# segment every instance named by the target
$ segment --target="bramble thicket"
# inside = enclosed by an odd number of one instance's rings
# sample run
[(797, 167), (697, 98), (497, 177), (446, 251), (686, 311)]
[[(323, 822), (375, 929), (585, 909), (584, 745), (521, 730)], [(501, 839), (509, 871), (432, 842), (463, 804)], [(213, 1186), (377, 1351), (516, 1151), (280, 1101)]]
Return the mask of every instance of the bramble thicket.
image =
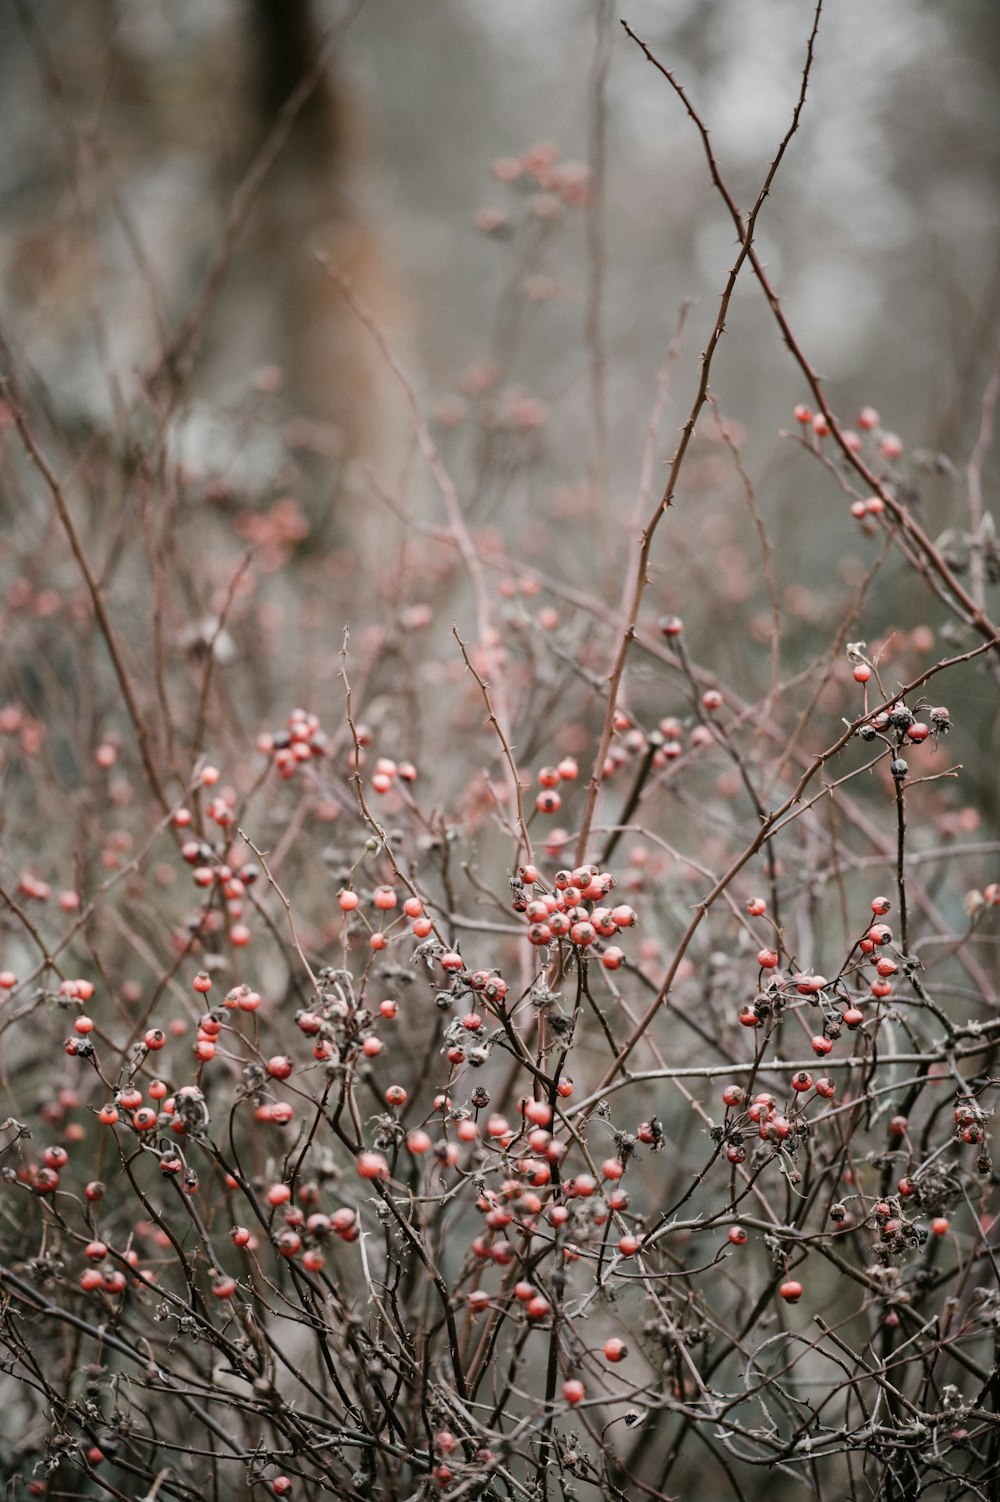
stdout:
[[(996, 960), (1000, 904), (993, 733), (1000, 648), (989, 461), (1000, 364), (979, 390), (967, 449), (928, 457), (890, 391), (828, 392), (757, 241), (823, 64), (823, 7), (802, 19), (800, 69), (785, 126), (750, 196), (737, 195), (697, 99), (660, 51), (602, 6), (589, 98), (598, 101), (607, 56), (665, 92), (696, 140), (733, 248), (712, 309), (653, 303), (665, 354), (634, 424), (630, 493), (610, 486), (605, 394), (621, 358), (601, 340), (603, 136), (584, 166), (545, 141), (495, 161), (476, 232), (498, 242), (494, 335), (446, 391), (427, 396), (396, 327), (335, 252), (302, 252), (397, 409), (392, 468), (335, 453), (283, 403), (283, 372), (258, 368), (224, 412), (235, 459), (228, 467), (190, 458), (191, 380), (229, 257), (308, 88), (299, 88), (238, 189), (217, 258), (173, 341), (169, 317), (134, 393), (117, 392), (103, 426), (64, 422), (24, 346), (4, 340), (0, 405), (4, 649), (0, 978), (0, 1477), (15, 1497), (446, 1499), (884, 1498), (989, 1499), (1000, 1484), (1000, 1179), (992, 1156), (1000, 1042)], [(555, 472), (548, 437), (559, 416), (518, 374), (520, 331), (563, 294), (551, 259), (574, 238), (588, 245), (590, 279), (571, 401), (590, 445), (576, 472)], [(770, 413), (769, 458), (749, 458), (738, 391), (715, 379), (740, 284), (762, 300), (799, 381), (799, 406)], [(817, 588), (769, 503), (778, 468), (822, 522), (825, 583)], [(943, 525), (924, 502), (946, 473), (952, 500)]]

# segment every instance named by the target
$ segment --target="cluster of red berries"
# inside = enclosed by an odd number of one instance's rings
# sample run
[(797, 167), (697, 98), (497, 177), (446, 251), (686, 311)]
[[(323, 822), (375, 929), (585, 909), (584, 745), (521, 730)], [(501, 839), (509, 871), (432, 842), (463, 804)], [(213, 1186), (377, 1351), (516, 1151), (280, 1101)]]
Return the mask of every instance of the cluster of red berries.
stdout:
[(129, 1285), (129, 1277), (119, 1263), (124, 1262), (133, 1273), (134, 1281), (140, 1286), (145, 1283), (155, 1282), (155, 1271), (145, 1270), (139, 1278), (134, 1276), (140, 1269), (139, 1254), (131, 1246), (114, 1260), (107, 1242), (95, 1237), (84, 1246), (84, 1256), (89, 1264), (80, 1275), (79, 1286), (85, 1293), (99, 1292), (110, 1295), (122, 1295)]
[[(878, 711), (860, 725), (857, 731), (858, 737), (869, 744), (879, 738), (894, 752), (890, 770), (894, 779), (899, 783), (908, 775), (909, 765), (900, 753), (908, 747), (919, 746), (930, 737), (946, 734), (952, 727), (949, 709), (944, 706), (934, 706), (927, 711), (927, 720), (922, 720), (900, 700), (887, 709)], [(853, 676), (858, 683), (867, 684), (872, 675), (872, 667), (866, 662), (858, 662), (853, 669)]]
[(328, 754), (329, 741), (317, 715), (295, 707), (289, 714), (284, 731), (264, 732), (257, 738), (257, 750), (270, 757), (277, 775), (283, 780), (291, 780), (301, 766)]
[[(527, 938), (535, 947), (544, 947), (555, 941), (566, 940), (580, 949), (587, 949), (599, 940), (607, 940), (636, 925), (638, 920), (634, 909), (626, 904), (607, 906), (605, 900), (615, 884), (615, 877), (592, 864), (556, 871), (550, 892), (543, 890), (541, 877), (535, 865), (521, 865), (513, 882), (513, 910), (524, 915), (528, 923)], [(601, 961), (607, 970), (617, 970), (624, 962), (624, 953), (617, 945), (602, 948)], [(528, 888), (536, 889), (531, 896)]]
[[(206, 891), (218, 889), (224, 901), (225, 920), (229, 925), (229, 941), (235, 948), (243, 948), (251, 941), (251, 930), (244, 920), (247, 890), (259, 877), (259, 869), (254, 863), (241, 863), (235, 859), (227, 860), (218, 858), (210, 845), (191, 839), (181, 845), (181, 856), (192, 868), (192, 880), (195, 886)], [(191, 924), (195, 930), (209, 932), (215, 931), (222, 923), (222, 916), (213, 909), (206, 908)], [(185, 947), (189, 941), (187, 935), (182, 939)]]
[[(612, 1216), (620, 1221), (629, 1207), (629, 1195), (620, 1185), (628, 1159), (635, 1150), (636, 1137), (623, 1133), (618, 1156), (604, 1159), (599, 1166), (600, 1180), (588, 1171), (564, 1178), (560, 1174), (568, 1146), (552, 1134), (553, 1110), (547, 1102), (535, 1099), (520, 1103), (525, 1125), (517, 1134), (504, 1116), (495, 1113), (486, 1120), (484, 1146), (497, 1155), (497, 1166), (507, 1168), (508, 1174), (496, 1189), (482, 1189), (477, 1204), (484, 1221), (484, 1231), (473, 1239), (472, 1250), (477, 1259), (502, 1267), (512, 1266), (518, 1255), (510, 1233), (515, 1231), (519, 1241), (534, 1234), (542, 1221), (571, 1238), (563, 1243), (563, 1261), (575, 1261), (587, 1240), (602, 1241)], [(552, 1301), (528, 1278), (515, 1285), (515, 1296), (531, 1323), (547, 1319), (552, 1312)], [(641, 1248), (641, 1238), (626, 1231), (618, 1237), (617, 1248), (623, 1258), (635, 1257)], [(467, 1296), (472, 1313), (484, 1312), (492, 1303), (490, 1294), (480, 1287)], [(572, 1083), (560, 1080), (556, 1096), (566, 1099), (572, 1092)], [(479, 1133), (476, 1122), (458, 1122), (472, 1128), (459, 1135), (471, 1139)]]
[[(102, 1105), (97, 1112), (97, 1121), (106, 1126), (129, 1124), (140, 1137), (159, 1131), (181, 1136), (205, 1122), (204, 1097), (200, 1087), (193, 1085), (184, 1086), (171, 1093), (166, 1083), (159, 1079), (152, 1079), (147, 1086), (147, 1093), (153, 1104), (145, 1106), (143, 1092), (133, 1083), (116, 1091), (113, 1100)], [(174, 1155), (168, 1154), (161, 1161), (161, 1170), (165, 1173), (178, 1172), (183, 1165)]]
[[(739, 1023), (748, 1028), (757, 1028), (782, 1000), (792, 994), (806, 997), (816, 1004), (823, 1004), (827, 1013), (824, 1031), (810, 1039), (813, 1050), (820, 1058), (830, 1053), (842, 1025), (854, 1031), (864, 1023), (864, 1015), (857, 1004), (865, 998), (848, 999), (848, 1005), (841, 1011), (831, 1008), (825, 994), (830, 983), (820, 974), (795, 973), (787, 982), (775, 976), (753, 1003), (744, 1005), (739, 1014)], [(892, 978), (899, 973), (899, 964), (889, 954), (876, 952), (892, 943), (892, 932), (887, 924), (876, 922), (868, 928), (856, 945), (863, 963), (874, 963), (875, 977), (868, 983), (871, 996), (878, 1000), (887, 1000), (892, 994)], [(757, 953), (756, 960), (762, 972), (774, 972), (779, 962), (778, 951), (765, 946)], [(877, 918), (888, 914), (891, 904), (883, 895), (871, 900), (871, 911)], [(766, 904), (762, 898), (754, 898), (746, 905), (751, 916), (762, 916), (766, 911)], [(843, 972), (836, 983), (837, 991), (844, 985)]]
[[(345, 915), (357, 915), (369, 928), (369, 946), (374, 952), (387, 948), (394, 927), (404, 918), (409, 920), (411, 936), (422, 942), (430, 937), (434, 930), (434, 921), (426, 912), (423, 900), (412, 894), (400, 902), (398, 893), (390, 883), (382, 883), (374, 888), (363, 905), (361, 894), (351, 887), (341, 889), (338, 895), (338, 906)], [(363, 910), (369, 903), (378, 916), (378, 927), (373, 927)], [(399, 917), (391, 918), (397, 908), (401, 908)]]
[[(742, 1087), (734, 1084), (725, 1087), (721, 1097), (728, 1110), (738, 1112), (736, 1116), (728, 1117), (723, 1134), (725, 1142), (724, 1155), (729, 1163), (739, 1165), (746, 1161), (745, 1140), (751, 1133), (741, 1125), (743, 1117), (755, 1126), (760, 1140), (773, 1144), (782, 1144), (799, 1135), (806, 1129), (804, 1115), (800, 1112), (790, 1115), (778, 1107), (773, 1093), (759, 1092), (745, 1110), (746, 1095)], [(825, 1076), (815, 1079), (807, 1070), (799, 1070), (792, 1076), (791, 1087), (800, 1100), (811, 1090), (821, 1099), (833, 1099), (836, 1092), (834, 1082)]]
[[(856, 423), (862, 433), (874, 435), (878, 452), (884, 459), (893, 462), (901, 457), (904, 445), (898, 435), (882, 430), (880, 414), (873, 408), (867, 405), (857, 414)], [(831, 429), (830, 422), (823, 411), (814, 412), (807, 404), (799, 404), (794, 409), (794, 419), (801, 427), (809, 429), (817, 440), (829, 436)], [(862, 435), (853, 430), (843, 430), (842, 435), (847, 447), (854, 453), (860, 452), (863, 445)]]
[(0, 707), (0, 735), (7, 737), (19, 736), (20, 748), (25, 755), (33, 756), (38, 754), (44, 741), (45, 728), (42, 723), (28, 715), (22, 707), (13, 702)]
[[(608, 779), (624, 767), (648, 757), (650, 769), (661, 772), (683, 754), (684, 726), (678, 716), (668, 715), (660, 719), (655, 730), (647, 734), (628, 714), (618, 710), (614, 720), (614, 736), (602, 770), (603, 779)], [(695, 723), (688, 732), (688, 750), (697, 751), (715, 743), (711, 729), (705, 723)], [(722, 707), (723, 696), (716, 690), (707, 690), (701, 705), (710, 714)], [(679, 617), (665, 617), (660, 622), (660, 629), (668, 638), (678, 634), (682, 628)]]
[(540, 790), (536, 796), (535, 803), (536, 810), (545, 814), (553, 814), (559, 810), (562, 802), (558, 787), (561, 782), (575, 782), (579, 774), (578, 764), (573, 757), (565, 757), (556, 765), (542, 766), (537, 775)]
[[(276, 1253), (286, 1260), (297, 1260), (306, 1271), (314, 1274), (322, 1271), (326, 1261), (323, 1246), (332, 1236), (346, 1243), (356, 1242), (361, 1233), (357, 1210), (345, 1205), (328, 1214), (315, 1208), (321, 1195), (318, 1185), (311, 1182), (301, 1185), (298, 1191), (298, 1204), (292, 1205), (292, 1187), (279, 1181), (271, 1185), (266, 1192), (266, 1202), (273, 1211), (281, 1211), (282, 1229), (272, 1226), (271, 1237)], [(237, 1225), (231, 1229), (230, 1238), (235, 1247), (253, 1254), (259, 1247), (258, 1239), (245, 1226)], [(220, 1299), (233, 1298), (237, 1289), (236, 1280), (231, 1277), (220, 1277), (213, 1283), (213, 1293)]]
[(388, 757), (378, 757), (370, 781), (371, 788), (380, 795), (388, 794), (392, 789), (398, 780), (410, 784), (416, 781), (418, 775), (416, 766), (412, 762), (406, 761), (398, 762)]

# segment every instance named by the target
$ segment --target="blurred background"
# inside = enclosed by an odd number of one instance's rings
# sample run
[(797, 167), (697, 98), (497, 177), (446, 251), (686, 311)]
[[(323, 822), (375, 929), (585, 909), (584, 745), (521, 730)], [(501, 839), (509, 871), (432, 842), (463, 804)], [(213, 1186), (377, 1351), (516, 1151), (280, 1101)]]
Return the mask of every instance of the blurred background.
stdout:
[[(376, 300), (429, 396), (450, 392), (467, 364), (493, 352), (499, 298), (510, 277), (522, 195), (490, 179), (491, 163), (548, 140), (577, 162), (594, 158), (594, 65), (605, 68), (605, 309), (613, 488), (628, 493), (635, 481), (637, 430), (682, 299), (694, 299), (687, 352), (700, 351), (733, 250), (733, 231), (707, 180), (698, 141), (672, 92), (620, 30), (619, 11), (684, 83), (704, 115), (741, 207), (750, 205), (793, 105), (810, 17), (799, 0), (634, 0), (617, 8), (596, 0), (437, 0), (431, 4), (368, 0), (346, 12), (321, 1), (185, 0), (163, 7), (137, 0), (9, 1), (0, 17), (4, 149), (0, 163), (0, 302), (7, 338), (24, 348), (61, 409), (106, 419), (114, 405), (108, 361), (126, 398), (155, 355), (158, 315), (171, 327), (189, 311), (239, 181), (327, 26), (337, 26), (325, 81), (302, 112), (241, 237), (208, 330), (201, 390), (224, 402), (259, 364), (285, 365), (294, 402), (321, 412), (337, 340), (311, 336), (325, 291), (307, 253), (319, 241), (371, 285), (376, 259), (382, 281)], [(866, 397), (911, 444), (960, 449), (980, 393), (1000, 311), (996, 94), (1000, 41), (990, 0), (958, 0), (946, 7), (917, 0), (839, 0), (825, 10), (805, 122), (761, 222), (761, 248), (802, 341), (846, 407)], [(525, 316), (515, 374), (552, 408), (551, 443), (572, 456), (585, 436), (586, 235), (579, 215), (553, 229), (529, 273), (554, 283)], [(722, 402), (761, 444), (771, 444), (778, 414), (802, 393), (750, 278), (739, 290), (717, 384)], [(492, 234), (475, 228), (478, 208), (501, 215)]]

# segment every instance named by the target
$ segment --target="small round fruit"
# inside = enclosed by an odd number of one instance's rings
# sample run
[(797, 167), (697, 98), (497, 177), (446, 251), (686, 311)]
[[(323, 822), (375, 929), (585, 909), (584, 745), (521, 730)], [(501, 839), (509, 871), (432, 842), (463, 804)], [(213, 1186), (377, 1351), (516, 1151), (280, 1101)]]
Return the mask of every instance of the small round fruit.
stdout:
[(362, 1178), (370, 1180), (386, 1180), (389, 1176), (389, 1166), (383, 1154), (371, 1152), (362, 1152), (356, 1162), (356, 1168), (358, 1173)]

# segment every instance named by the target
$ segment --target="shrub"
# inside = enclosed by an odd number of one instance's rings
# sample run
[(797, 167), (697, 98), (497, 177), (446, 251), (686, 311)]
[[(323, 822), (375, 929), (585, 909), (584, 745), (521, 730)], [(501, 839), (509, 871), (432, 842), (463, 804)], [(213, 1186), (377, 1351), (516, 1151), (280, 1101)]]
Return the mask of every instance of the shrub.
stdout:
[[(794, 137), (813, 60), (810, 37), (798, 108), (749, 213), (737, 208), (697, 108), (641, 41), (697, 131), (738, 240), (709, 339), (680, 397), (684, 311), (653, 401), (630, 516), (613, 513), (599, 483), (557, 491), (515, 538), (485, 524), (482, 497), (539, 477), (549, 411), (497, 362), (478, 362), (430, 416), (397, 359), (392, 339), (336, 264), (328, 272), (410, 405), (413, 438), (441, 509), (360, 481), (364, 507), (384, 507), (386, 541), (361, 560), (325, 536), (275, 409), (246, 408), (282, 459), (266, 483), (190, 471), (176, 454), (188, 394), (150, 395), (85, 444), (59, 425), (18, 358), (4, 379), (8, 700), (0, 713), (5, 777), (2, 1194), (5, 1474), (14, 1495), (609, 1498), (705, 1495), (988, 1495), (997, 1478), (997, 1226), (991, 1141), (996, 1053), (994, 842), (979, 838), (989, 759), (962, 719), (995, 683), (999, 634), (987, 602), (996, 569), (980, 483), (997, 383), (987, 390), (968, 477), (969, 521), (935, 542), (919, 518), (920, 469), (860, 392), (853, 431), (835, 413), (755, 248), (756, 223)], [(863, 554), (825, 590), (798, 581), (711, 381), (737, 278), (754, 279), (802, 376), (802, 405), (774, 418), (816, 504), (842, 510), (841, 542)], [(540, 223), (594, 212), (594, 185), (549, 146), (495, 164), (526, 246)], [(903, 589), (913, 624), (873, 634), (873, 599)], [(682, 418), (659, 484), (663, 418), (677, 401)], [(529, 257), (525, 307), (552, 291)], [(678, 532), (692, 550), (690, 567), (670, 566)]]

